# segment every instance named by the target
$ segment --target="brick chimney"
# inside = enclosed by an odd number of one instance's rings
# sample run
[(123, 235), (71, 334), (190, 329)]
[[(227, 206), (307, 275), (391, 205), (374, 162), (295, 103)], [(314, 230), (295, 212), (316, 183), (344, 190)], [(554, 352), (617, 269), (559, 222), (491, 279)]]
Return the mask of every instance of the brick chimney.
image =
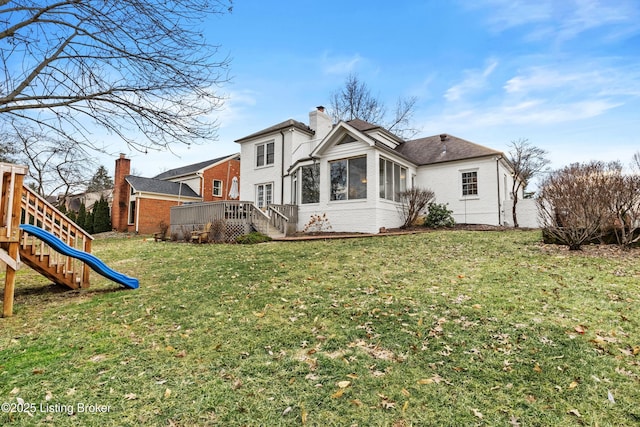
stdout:
[(325, 107), (321, 106), (317, 106), (316, 110), (309, 112), (309, 127), (315, 131), (315, 138), (319, 139), (323, 139), (332, 129), (333, 125), (331, 117), (325, 112)]
[(112, 224), (112, 228), (118, 231), (124, 232), (128, 231), (128, 222), (129, 186), (125, 179), (126, 175), (130, 175), (130, 165), (131, 161), (124, 156), (126, 155), (121, 153), (119, 158), (115, 162), (114, 186), (112, 210), (111, 214)]

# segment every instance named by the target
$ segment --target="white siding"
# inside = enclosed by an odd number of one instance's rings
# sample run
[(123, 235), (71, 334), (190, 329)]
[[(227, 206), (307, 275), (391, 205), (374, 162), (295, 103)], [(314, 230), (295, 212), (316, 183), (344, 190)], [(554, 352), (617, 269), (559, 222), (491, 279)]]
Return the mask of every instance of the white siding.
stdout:
[[(519, 199), (516, 207), (519, 226), (525, 228), (540, 228), (539, 218), (537, 205), (535, 199)], [(505, 226), (513, 226), (514, 222), (513, 221), (512, 214), (513, 200), (506, 200), (505, 205), (506, 219)]]
[[(502, 225), (504, 220), (503, 203), (505, 195), (510, 191), (504, 188), (504, 175), (508, 173), (506, 181), (510, 182), (510, 175), (502, 162), (498, 162), (493, 156), (481, 159), (474, 159), (423, 166), (419, 167), (416, 178), (416, 185), (424, 188), (428, 188), (434, 191), (437, 203), (446, 203), (452, 212), (456, 223)], [(477, 171), (478, 189), (478, 196), (462, 196), (462, 173), (467, 171)]]

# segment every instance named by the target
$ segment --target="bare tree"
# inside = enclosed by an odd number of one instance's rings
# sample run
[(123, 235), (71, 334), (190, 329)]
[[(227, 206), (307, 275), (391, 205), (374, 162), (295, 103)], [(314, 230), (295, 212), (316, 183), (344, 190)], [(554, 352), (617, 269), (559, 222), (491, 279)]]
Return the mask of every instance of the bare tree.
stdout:
[(231, 0), (123, 0), (113, 1), (91, 0), (0, 1), (0, 61), (4, 78), (0, 84), (0, 130), (12, 121), (53, 138), (97, 150), (101, 149), (92, 138), (92, 127), (97, 125), (120, 137), (132, 148), (140, 151), (168, 149), (174, 142), (187, 144), (211, 140), (215, 135), (217, 124), (208, 116), (221, 105), (222, 99), (216, 92), (217, 86), (227, 80), (228, 58), (218, 59), (218, 47), (206, 42), (200, 27), (206, 17), (223, 13), (231, 9)]
[(33, 133), (30, 128), (24, 129), (14, 126), (14, 137), (16, 141), (15, 145), (19, 147), (16, 161), (29, 167), (27, 182), (36, 192), (45, 197), (61, 194), (65, 196), (84, 189), (89, 178), (92, 162), (88, 154), (72, 142), (65, 142), (43, 134)]
[(399, 98), (397, 102), (391, 119), (388, 120), (386, 107), (380, 99), (372, 94), (366, 83), (360, 80), (356, 74), (350, 74), (346, 79), (343, 87), (330, 95), (330, 113), (334, 121), (359, 119), (382, 127), (402, 138), (411, 138), (419, 131), (411, 126), (411, 120), (415, 110), (417, 97)]
[(524, 191), (531, 180), (534, 177), (547, 169), (550, 162), (546, 157), (547, 151), (538, 147), (534, 146), (526, 139), (521, 138), (512, 142), (508, 145), (512, 148), (508, 153), (509, 160), (513, 168), (514, 174), (511, 192), (513, 200), (512, 211), (513, 223), (515, 228), (519, 227), (517, 216), (517, 206), (520, 190)]
[(552, 173), (543, 180), (536, 200), (540, 218), (545, 234), (560, 243), (568, 245), (570, 250), (579, 250), (582, 245), (598, 238), (602, 235), (605, 227), (611, 220), (611, 211), (609, 207), (610, 186), (610, 175), (615, 165), (595, 161), (585, 164), (573, 164)]
[(400, 193), (400, 204), (398, 208), (403, 224), (400, 228), (408, 228), (414, 224), (427, 205), (435, 199), (435, 195), (433, 191), (428, 189), (424, 189), (417, 187), (413, 187)]

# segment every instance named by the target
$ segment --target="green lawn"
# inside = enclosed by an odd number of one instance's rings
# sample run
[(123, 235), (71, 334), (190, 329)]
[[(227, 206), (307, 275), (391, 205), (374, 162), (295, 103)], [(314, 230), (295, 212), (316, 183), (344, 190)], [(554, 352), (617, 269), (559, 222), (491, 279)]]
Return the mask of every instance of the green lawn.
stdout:
[(19, 272), (14, 317), (0, 320), (0, 402), (14, 409), (31, 408), (33, 413), (0, 411), (1, 425), (192, 426), (300, 426), (425, 426), (429, 425), (546, 426), (570, 425), (615, 426), (640, 425), (640, 249), (624, 253), (613, 247), (588, 247), (580, 253), (540, 244), (540, 232), (488, 232), (446, 231), (403, 236), (248, 245), (198, 245), (155, 242), (138, 237), (95, 240), (93, 252), (115, 269), (141, 279), (139, 290), (125, 290), (95, 274), (89, 291), (63, 291), (26, 268)]

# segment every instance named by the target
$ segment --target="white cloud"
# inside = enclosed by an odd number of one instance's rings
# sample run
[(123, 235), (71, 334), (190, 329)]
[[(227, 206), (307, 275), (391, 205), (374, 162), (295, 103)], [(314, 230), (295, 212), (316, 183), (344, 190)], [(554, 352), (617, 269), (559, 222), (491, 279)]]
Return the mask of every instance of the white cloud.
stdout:
[(518, 27), (526, 27), (526, 31), (523, 37), (527, 40), (561, 42), (573, 39), (590, 30), (599, 29), (603, 31), (602, 40), (608, 42), (621, 38), (625, 38), (640, 32), (640, 4), (635, 0), (619, 0), (615, 2), (607, 0), (486, 0), (473, 3), (470, 9), (488, 9), (490, 13), (487, 19), (489, 31), (498, 33)]
[(347, 74), (354, 72), (357, 66), (365, 60), (357, 53), (350, 56), (341, 56), (333, 57), (326, 51), (321, 58), (322, 69), (325, 74), (336, 74), (340, 75)]
[(232, 92), (228, 94), (227, 99), (221, 109), (212, 116), (219, 122), (221, 127), (229, 127), (244, 119), (245, 115), (245, 110), (256, 105), (257, 101), (256, 102), (257, 92), (247, 89), (236, 92)]
[(469, 93), (477, 91), (486, 86), (488, 78), (497, 67), (498, 63), (495, 59), (490, 59), (484, 69), (480, 70), (468, 70), (464, 72), (465, 76), (464, 80), (446, 90), (444, 97), (449, 101), (456, 101), (460, 100)]

